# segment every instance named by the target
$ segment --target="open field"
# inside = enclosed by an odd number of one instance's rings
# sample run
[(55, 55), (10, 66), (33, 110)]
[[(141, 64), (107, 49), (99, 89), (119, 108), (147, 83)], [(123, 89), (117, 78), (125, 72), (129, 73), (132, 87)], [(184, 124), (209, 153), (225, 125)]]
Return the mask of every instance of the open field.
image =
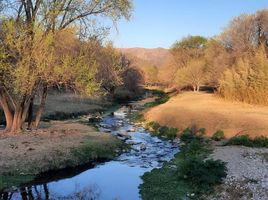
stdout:
[(210, 136), (218, 130), (223, 130), (227, 139), (238, 134), (248, 134), (252, 137), (261, 136), (268, 136), (268, 106), (256, 106), (234, 102), (229, 102), (219, 98), (213, 94), (186, 92), (173, 97), (166, 103), (148, 110), (145, 114), (145, 118), (149, 121), (157, 121), (162, 125), (166, 125), (170, 127), (175, 127), (183, 130), (188, 127), (205, 128), (208, 136)]

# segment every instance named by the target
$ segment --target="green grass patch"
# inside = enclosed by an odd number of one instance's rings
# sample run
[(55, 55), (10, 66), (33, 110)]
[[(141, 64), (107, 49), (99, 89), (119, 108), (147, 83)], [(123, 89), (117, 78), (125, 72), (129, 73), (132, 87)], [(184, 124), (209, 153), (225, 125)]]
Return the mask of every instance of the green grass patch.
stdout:
[(13, 173), (8, 173), (10, 174), (4, 174), (0, 175), (0, 191), (4, 188), (8, 188), (12, 186), (18, 186), (24, 183), (29, 182), (34, 180), (35, 176), (31, 175), (25, 175)]
[(265, 147), (263, 148), (268, 148), (268, 138), (263, 136), (257, 137), (253, 139), (251, 138), (247, 135), (240, 135), (242, 136), (237, 136), (232, 138), (227, 141), (225, 145), (240, 145), (250, 147), (256, 147), (260, 148)]
[(178, 130), (179, 129), (171, 127), (163, 126), (162, 126), (157, 122), (152, 121), (152, 122), (147, 123), (145, 126), (145, 128), (149, 130), (152, 133), (159, 136), (163, 137), (167, 137), (168, 139), (172, 139), (176, 138)]
[(153, 200), (180, 199), (205, 199), (205, 196), (213, 192), (216, 185), (221, 183), (224, 177), (226, 177), (226, 164), (218, 160), (207, 159), (208, 155), (212, 153), (212, 150), (207, 140), (199, 135), (193, 133), (189, 133), (189, 129), (183, 131), (192, 137), (190, 140), (188, 136), (186, 145), (182, 146), (181, 150), (172, 161), (165, 163), (162, 168), (153, 170), (144, 174), (142, 177), (144, 183), (140, 185), (140, 192), (142, 199), (147, 200), (155, 199)]
[(143, 107), (144, 107), (144, 109), (155, 107), (155, 106), (166, 103), (170, 98), (164, 91), (158, 90), (153, 90), (149, 91), (151, 92), (153, 96), (157, 96), (158, 97), (154, 100), (156, 101), (145, 103)]
[(205, 136), (206, 129), (204, 128), (199, 129), (195, 131), (193, 131), (189, 128), (185, 128), (187, 129), (183, 130), (182, 134), (180, 136), (181, 141), (186, 142), (184, 143), (188, 143), (190, 142), (194, 139), (204, 140), (203, 139), (204, 134)]
[(214, 133), (211, 139), (213, 139), (215, 141), (220, 141), (224, 139), (225, 138), (224, 133), (222, 130), (218, 130), (218, 131)]
[(128, 117), (129, 119), (135, 122), (145, 122), (145, 118), (143, 114), (144, 113), (140, 113), (136, 112), (137, 113), (131, 113)]
[(170, 98), (169, 96), (166, 96), (158, 98), (153, 102), (151, 102), (144, 104), (144, 108), (151, 108), (159, 105), (162, 104), (166, 103)]

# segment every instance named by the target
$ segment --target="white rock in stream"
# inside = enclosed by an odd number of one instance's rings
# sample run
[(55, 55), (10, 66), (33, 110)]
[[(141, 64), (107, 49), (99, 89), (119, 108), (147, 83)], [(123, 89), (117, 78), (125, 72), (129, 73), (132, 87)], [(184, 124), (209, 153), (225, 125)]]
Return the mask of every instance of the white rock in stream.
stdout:
[(127, 131), (129, 132), (136, 132), (136, 129), (134, 128), (132, 128)]

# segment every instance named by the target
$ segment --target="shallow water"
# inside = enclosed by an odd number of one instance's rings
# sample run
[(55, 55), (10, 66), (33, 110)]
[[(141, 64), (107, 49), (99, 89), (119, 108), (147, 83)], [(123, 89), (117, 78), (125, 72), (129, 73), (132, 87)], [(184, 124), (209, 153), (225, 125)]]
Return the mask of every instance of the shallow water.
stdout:
[(139, 190), (139, 186), (142, 182), (141, 177), (145, 172), (150, 171), (154, 168), (158, 168), (162, 166), (163, 162), (171, 160), (178, 151), (178, 148), (174, 147), (169, 141), (162, 140), (151, 135), (145, 130), (132, 124), (125, 116), (129, 110), (121, 108), (112, 115), (104, 117), (99, 124), (99, 131), (110, 132), (131, 145), (131, 151), (122, 154), (114, 160), (107, 162), (85, 170), (68, 178), (63, 178), (56, 181), (51, 181), (18, 189), (11, 193), (6, 194), (13, 200), (22, 199), (83, 199), (88, 200), (92, 199), (109, 200), (117, 199), (124, 200), (135, 200), (140, 199)]

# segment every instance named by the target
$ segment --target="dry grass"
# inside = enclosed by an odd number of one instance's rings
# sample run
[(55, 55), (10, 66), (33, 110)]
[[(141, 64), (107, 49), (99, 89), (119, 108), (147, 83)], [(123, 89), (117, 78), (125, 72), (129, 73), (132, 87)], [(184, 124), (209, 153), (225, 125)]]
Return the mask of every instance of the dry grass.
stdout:
[(54, 93), (49, 95), (46, 102), (46, 106), (45, 110), (44, 117), (47, 117), (55, 115), (58, 113), (63, 113), (68, 114), (75, 113), (79, 114), (80, 113), (90, 113), (95, 112), (99, 110), (102, 110), (104, 106), (107, 106), (107, 102), (100, 100), (102, 99), (96, 98), (91, 98), (77, 95), (73, 94), (63, 93)]
[(182, 130), (188, 127), (206, 128), (208, 136), (210, 136), (218, 130), (223, 130), (227, 139), (238, 134), (248, 134), (252, 137), (261, 136), (268, 136), (268, 106), (256, 106), (235, 102), (228, 102), (221, 99), (212, 94), (187, 92), (186, 93), (180, 94), (172, 98), (166, 103), (151, 109), (145, 113), (146, 119), (150, 121), (158, 121), (160, 124), (178, 128)]
[[(43, 117), (44, 118), (54, 119), (57, 120), (69, 118), (90, 113), (93, 113), (104, 110), (108, 107), (111, 106), (111, 103), (101, 99), (101, 98), (88, 97), (72, 94), (74, 93), (63, 93), (51, 92), (48, 96), (46, 101), (45, 110)], [(2, 113), (1, 106), (0, 107), (0, 124), (4, 123), (4, 114)], [(35, 104), (37, 104), (38, 106), (40, 99), (36, 98)]]
[(55, 170), (63, 169), (69, 167), (74, 167), (103, 160), (112, 159), (121, 148), (123, 148), (123, 143), (110, 134), (106, 133), (97, 132), (91, 127), (76, 122), (68, 121), (51, 121), (50, 123), (42, 122), (41, 127), (39, 130), (16, 135), (8, 135), (3, 133), (3, 130), (0, 130), (0, 189), (6, 187), (13, 185), (18, 185), (27, 181), (28, 176), (30, 180), (40, 173)]
[[(50, 167), (55, 167), (51, 162), (61, 162), (62, 166), (57, 166), (57, 169), (64, 168), (68, 160), (74, 160), (70, 154), (72, 149), (75, 149), (85, 144), (90, 145), (99, 149), (98, 147), (108, 146), (117, 143), (117, 140), (109, 134), (97, 132), (92, 128), (83, 124), (65, 121), (66, 122), (54, 121), (47, 123), (43, 122), (40, 129), (37, 131), (23, 133), (25, 134), (11, 135), (4, 134), (0, 129), (0, 169), (1, 173), (8, 172), (16, 166), (18, 170), (22, 170), (22, 172), (27, 173), (30, 171), (34, 173), (39, 173), (41, 169), (45, 171), (50, 170)], [(39, 166), (35, 166), (37, 162)], [(35, 167), (31, 169), (34, 165)]]

